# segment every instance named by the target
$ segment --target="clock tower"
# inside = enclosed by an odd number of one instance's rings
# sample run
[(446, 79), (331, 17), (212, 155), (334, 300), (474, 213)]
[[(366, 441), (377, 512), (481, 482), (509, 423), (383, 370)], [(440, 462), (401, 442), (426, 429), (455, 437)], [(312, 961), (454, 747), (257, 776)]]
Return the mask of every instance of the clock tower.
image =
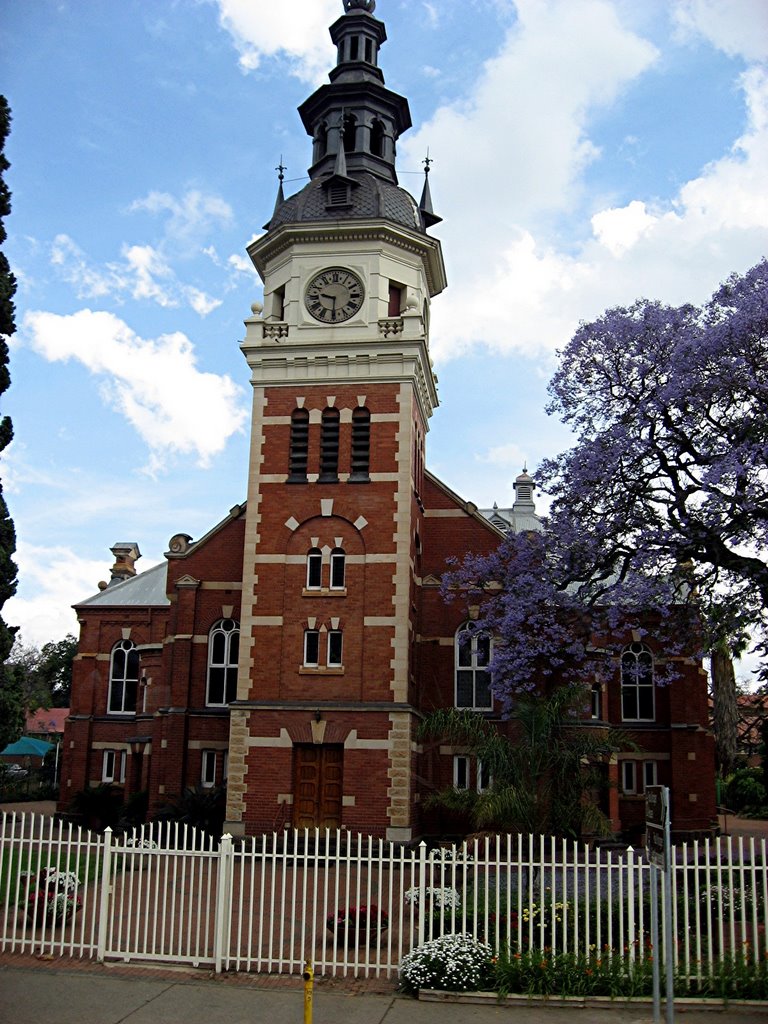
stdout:
[(418, 695), (414, 674), (418, 571), (424, 527), (424, 443), (437, 395), (428, 346), (430, 301), (446, 284), (440, 243), (426, 232), (439, 220), (432, 211), (427, 180), (419, 203), (398, 184), (395, 161), (397, 139), (412, 125), (407, 100), (387, 88), (378, 62), (386, 27), (374, 16), (375, 0), (344, 0), (344, 14), (329, 28), (338, 56), (329, 79), (298, 108), (313, 147), (308, 184), (286, 199), (281, 181), (272, 218), (248, 252), (264, 284), (264, 308), (255, 303), (241, 347), (251, 373), (253, 408), (245, 539), (237, 699), (231, 708), (227, 829), (236, 835), (293, 826), (347, 828), (394, 839), (411, 839), (419, 809), (413, 790)]

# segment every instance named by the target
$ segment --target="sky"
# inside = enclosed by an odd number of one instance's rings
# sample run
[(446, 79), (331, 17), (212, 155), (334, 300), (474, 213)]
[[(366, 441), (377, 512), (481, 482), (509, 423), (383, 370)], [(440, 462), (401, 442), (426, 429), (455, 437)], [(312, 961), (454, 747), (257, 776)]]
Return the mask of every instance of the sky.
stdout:
[[(15, 118), (6, 150), (13, 203), (6, 251), (17, 279), (17, 333), (11, 341), (11, 385), (0, 410), (12, 416), (16, 437), (3, 458), (2, 485), (18, 534), (19, 589), (2, 613), (30, 645), (78, 632), (71, 605), (93, 594), (108, 574), (116, 541), (138, 542), (143, 570), (158, 563), (175, 533), (200, 537), (246, 497), (250, 385), (238, 341), (262, 286), (244, 250), (272, 214), (279, 162), (287, 166), (286, 194), (304, 186), (312, 149), (295, 109), (324, 80), (336, 59), (327, 28), (344, 10), (338, 0), (0, 0), (0, 84)], [(408, 97), (414, 126), (398, 143), (399, 184), (419, 196), (426, 152), (433, 160), (430, 183), (450, 284), (432, 303), (431, 346), (441, 397), (427, 440), (427, 466), (464, 498), (482, 507), (511, 505), (515, 475), (569, 446), (569, 434), (545, 412), (548, 381), (578, 323), (642, 296), (674, 304), (705, 301), (728, 274), (747, 271), (768, 251), (768, 0), (378, 0), (376, 14), (388, 28), (380, 59), (388, 87)]]

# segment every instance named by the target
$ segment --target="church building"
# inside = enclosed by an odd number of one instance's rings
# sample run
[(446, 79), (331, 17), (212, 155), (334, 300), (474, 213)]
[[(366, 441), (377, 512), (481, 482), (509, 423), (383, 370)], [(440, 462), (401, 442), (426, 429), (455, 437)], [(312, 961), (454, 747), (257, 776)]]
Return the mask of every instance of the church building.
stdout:
[[(226, 830), (237, 837), (294, 826), (344, 829), (406, 842), (437, 828), (422, 802), (435, 788), (481, 786), (486, 782), (465, 751), (420, 745), (416, 732), (425, 711), (455, 705), (496, 717), (488, 669), (492, 641), (461, 642), (468, 610), (442, 600), (439, 581), (450, 556), (491, 552), (509, 529), (535, 529), (534, 482), (525, 472), (517, 480), (514, 508), (481, 512), (426, 470), (425, 439), (439, 399), (429, 353), (430, 305), (447, 284), (427, 175), (419, 202), (397, 184), (396, 141), (412, 124), (407, 100), (388, 89), (378, 59), (387, 34), (371, 0), (344, 0), (344, 12), (330, 28), (338, 59), (328, 80), (298, 108), (312, 148), (309, 182), (286, 199), (281, 181), (272, 218), (247, 251), (264, 285), (264, 301), (253, 305), (241, 344), (253, 395), (248, 494), (201, 538), (175, 534), (162, 564), (137, 574), (138, 543), (116, 543), (111, 581), (76, 607), (81, 631), (63, 752), (61, 808), (81, 789), (104, 782), (123, 786), (126, 798), (146, 790), (151, 809), (191, 786), (227, 786)], [(674, 687), (653, 686), (654, 641), (628, 638), (626, 655), (643, 666), (622, 680), (622, 665), (594, 698), (590, 726), (610, 722), (634, 733), (640, 749), (608, 765), (607, 812), (617, 832), (642, 825), (644, 787), (655, 782), (672, 786), (675, 831), (706, 831), (714, 818), (714, 744), (707, 725), (706, 678), (699, 664), (686, 665)]]

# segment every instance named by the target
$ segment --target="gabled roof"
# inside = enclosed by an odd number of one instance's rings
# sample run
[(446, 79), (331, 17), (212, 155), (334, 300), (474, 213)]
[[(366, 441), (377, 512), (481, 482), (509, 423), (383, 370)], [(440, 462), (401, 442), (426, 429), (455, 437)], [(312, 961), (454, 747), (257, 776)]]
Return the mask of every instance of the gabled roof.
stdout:
[(449, 496), (451, 500), (469, 516), (477, 521), (483, 526), (491, 529), (496, 533), (501, 533), (506, 532), (494, 523), (483, 513), (479, 510), (475, 504), (462, 498), (448, 485), (437, 477), (433, 472), (425, 468), (425, 476), (428, 477), (432, 484)]
[(163, 562), (127, 580), (117, 582), (113, 581), (102, 591), (73, 606), (77, 609), (97, 606), (104, 607), (155, 606), (164, 607), (170, 604), (166, 591), (167, 577), (167, 562)]

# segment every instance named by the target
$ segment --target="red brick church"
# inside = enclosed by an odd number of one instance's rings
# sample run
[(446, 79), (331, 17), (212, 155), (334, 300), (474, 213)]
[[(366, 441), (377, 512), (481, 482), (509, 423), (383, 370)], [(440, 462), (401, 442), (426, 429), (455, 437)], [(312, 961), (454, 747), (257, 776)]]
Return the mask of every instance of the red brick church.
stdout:
[[(507, 529), (536, 529), (532, 479), (519, 476), (513, 509), (481, 512), (430, 474), (425, 465), (425, 436), (438, 399), (429, 353), (430, 303), (447, 285), (427, 180), (419, 203), (397, 184), (395, 141), (412, 125), (407, 100), (387, 89), (378, 59), (387, 33), (370, 0), (344, 0), (345, 12), (329, 29), (339, 55), (329, 78), (298, 110), (313, 147), (308, 185), (286, 199), (281, 187), (270, 223), (247, 250), (264, 285), (264, 304), (254, 304), (241, 348), (249, 369), (253, 400), (248, 495), (202, 537), (173, 536), (163, 563), (137, 575), (138, 544), (116, 543), (111, 581), (76, 607), (81, 631), (63, 753), (61, 807), (80, 789), (106, 781), (124, 787), (125, 795), (147, 790), (150, 809), (190, 786), (227, 784), (227, 830), (236, 836), (292, 826), (337, 826), (406, 842), (434, 828), (422, 805), (426, 794), (445, 785), (478, 786), (477, 767), (462, 749), (421, 747), (415, 734), (424, 711), (458, 704), (494, 716), (486, 642), (459, 643), (467, 610), (442, 600), (438, 584), (448, 556), (491, 551)], [(642, 823), (644, 786), (655, 782), (672, 786), (675, 831), (708, 830), (715, 815), (713, 741), (707, 725), (706, 678), (699, 665), (687, 665), (673, 687), (653, 686), (654, 641), (629, 639), (624, 657), (642, 662), (643, 671), (624, 675), (618, 662), (613, 680), (594, 695), (592, 718), (631, 729), (642, 749), (610, 763), (609, 817), (617, 831)]]

